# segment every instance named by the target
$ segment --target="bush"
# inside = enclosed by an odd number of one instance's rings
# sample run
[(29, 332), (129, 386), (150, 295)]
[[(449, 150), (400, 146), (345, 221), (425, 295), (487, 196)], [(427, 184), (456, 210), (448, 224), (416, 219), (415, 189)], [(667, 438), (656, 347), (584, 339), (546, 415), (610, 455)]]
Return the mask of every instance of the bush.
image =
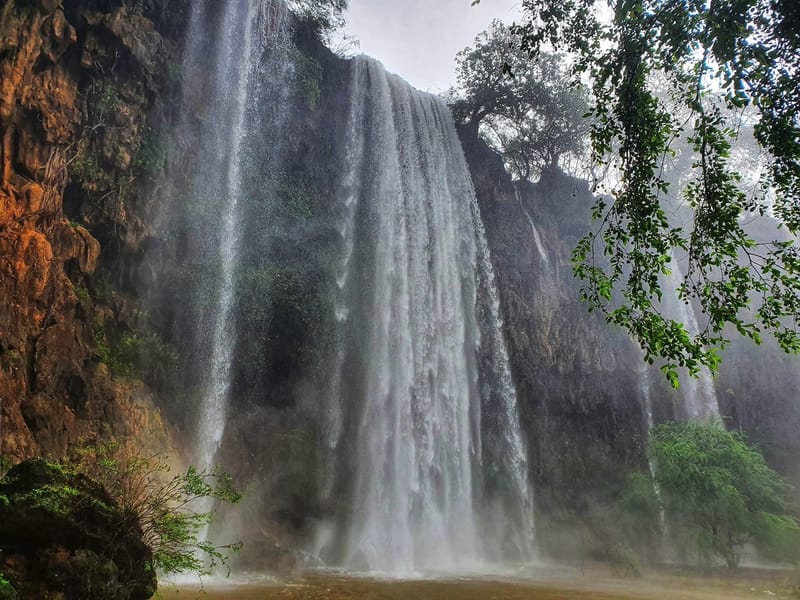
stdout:
[(787, 514), (787, 494), (791, 488), (780, 476), (767, 465), (758, 449), (748, 444), (741, 432), (729, 432), (718, 426), (693, 423), (671, 423), (655, 426), (649, 448), (655, 465), (655, 478), (660, 490), (669, 527), (680, 547), (694, 552), (702, 565), (710, 565), (715, 558), (723, 559), (730, 568), (738, 566), (740, 549), (746, 544), (752, 544), (763, 558), (785, 563), (797, 563), (800, 559), (800, 524), (795, 517)]
[(96, 319), (91, 325), (97, 354), (113, 376), (127, 378), (140, 378), (153, 387), (162, 389), (168, 384), (177, 368), (180, 358), (177, 351), (156, 334), (144, 335), (133, 333), (124, 333), (116, 344), (108, 344), (105, 327), (103, 320)]
[(143, 531), (143, 541), (153, 552), (154, 566), (163, 574), (194, 572), (200, 575), (209, 574), (221, 565), (227, 567), (230, 554), (239, 550), (240, 544), (215, 545), (212, 541), (200, 539), (200, 534), (210, 523), (214, 511), (199, 509), (209, 501), (239, 503), (241, 496), (234, 487), (230, 476), (218, 469), (203, 471), (190, 467), (184, 472), (170, 476), (171, 469), (165, 456), (159, 455), (150, 457), (132, 456), (121, 450), (118, 444), (84, 445), (75, 450), (67, 460), (68, 466), (102, 484), (124, 513), (137, 520)]
[(0, 600), (17, 600), (18, 596), (16, 591), (9, 581), (0, 573)]
[(133, 158), (132, 167), (135, 171), (147, 179), (152, 179), (165, 167), (168, 150), (167, 144), (164, 138), (160, 137), (152, 130), (149, 128), (137, 154)]

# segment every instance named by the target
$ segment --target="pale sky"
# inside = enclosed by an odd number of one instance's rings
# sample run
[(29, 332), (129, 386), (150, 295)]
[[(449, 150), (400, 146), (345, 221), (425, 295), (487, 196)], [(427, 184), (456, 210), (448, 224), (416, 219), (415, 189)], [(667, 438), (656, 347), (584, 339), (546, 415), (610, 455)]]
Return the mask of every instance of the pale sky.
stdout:
[(381, 61), (388, 70), (398, 74), (423, 91), (442, 92), (455, 83), (455, 55), (464, 48), (473, 44), (476, 35), (488, 27), (492, 19), (498, 18), (508, 23), (519, 19), (519, 0), (483, 0), (473, 8), (470, 0), (350, 0), (345, 34), (355, 36), (361, 43), (355, 52), (367, 54)]

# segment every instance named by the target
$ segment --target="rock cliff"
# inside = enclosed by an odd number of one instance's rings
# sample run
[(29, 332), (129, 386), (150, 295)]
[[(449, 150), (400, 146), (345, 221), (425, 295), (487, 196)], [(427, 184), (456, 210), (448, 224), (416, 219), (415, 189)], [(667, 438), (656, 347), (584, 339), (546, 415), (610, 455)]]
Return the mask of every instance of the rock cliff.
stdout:
[(136, 431), (141, 444), (163, 449), (169, 446), (167, 429), (146, 386), (134, 376), (119, 376), (116, 347), (133, 325), (135, 303), (125, 285), (126, 270), (147, 234), (147, 159), (152, 160), (152, 121), (164, 117), (159, 100), (171, 93), (168, 66), (177, 54), (179, 3), (149, 2), (130, 4), (109, 1), (72, 2), (9, 0), (0, 13), (0, 322), (0, 453), (16, 460), (43, 454), (62, 455), (70, 444), (100, 436), (122, 439)]

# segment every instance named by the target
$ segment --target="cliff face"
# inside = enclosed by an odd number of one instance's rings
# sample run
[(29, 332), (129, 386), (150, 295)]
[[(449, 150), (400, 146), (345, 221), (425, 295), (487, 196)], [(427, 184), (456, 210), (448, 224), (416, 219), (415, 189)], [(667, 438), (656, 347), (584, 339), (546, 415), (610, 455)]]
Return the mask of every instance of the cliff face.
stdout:
[(496, 155), (466, 127), (460, 133), (486, 227), (499, 289), (506, 336), (531, 456), (531, 475), (536, 491), (537, 527), (546, 552), (575, 554), (567, 540), (586, 530), (602, 537), (604, 502), (633, 470), (646, 469), (647, 420), (641, 400), (641, 379), (635, 368), (642, 361), (634, 345), (621, 331), (610, 328), (599, 315), (588, 315), (580, 300), (579, 287), (572, 274), (570, 258), (575, 242), (589, 230), (591, 196), (587, 184), (556, 170), (546, 170), (538, 183), (513, 182)]
[[(607, 325), (601, 315), (589, 313), (580, 299), (580, 283), (572, 276), (571, 253), (578, 240), (592, 229), (590, 210), (593, 200), (588, 185), (557, 170), (545, 170), (538, 183), (512, 182), (498, 157), (473, 132), (463, 128), (461, 135), (487, 230), (501, 298), (506, 335), (530, 445), (540, 536), (546, 551), (576, 555), (570, 545), (587, 533), (602, 544), (613, 538), (615, 516), (607, 511), (615, 493), (623, 488), (628, 473), (647, 470), (648, 424), (686, 418), (689, 387), (685, 379), (681, 390), (673, 390), (657, 368), (646, 366), (635, 343), (619, 328)], [(796, 434), (800, 416), (796, 395), (800, 374), (796, 357), (784, 355), (771, 340), (759, 348), (731, 333), (732, 341), (714, 384), (722, 419), (729, 429), (740, 429), (762, 448), (770, 465), (793, 481), (798, 481), (797, 460), (800, 442)], [(574, 533), (566, 548), (560, 542)]]
[(137, 12), (118, 2), (72, 2), (7, 1), (0, 15), (0, 248), (0, 452), (16, 460), (40, 454), (60, 455), (80, 440), (106, 436), (122, 439), (136, 431), (141, 444), (164, 449), (168, 444), (166, 429), (147, 389), (135, 376), (119, 377), (109, 371), (113, 346), (125, 330), (125, 315), (133, 312), (123, 286), (105, 286), (103, 282), (124, 279), (124, 267), (147, 232), (142, 169), (137, 166), (147, 145), (148, 121), (157, 111), (157, 98), (169, 93), (163, 67), (175, 53), (174, 45), (158, 31), (157, 24), (168, 35), (177, 35), (174, 20), (153, 21), (146, 15), (179, 13), (177, 2), (162, 14), (155, 2), (141, 3)]

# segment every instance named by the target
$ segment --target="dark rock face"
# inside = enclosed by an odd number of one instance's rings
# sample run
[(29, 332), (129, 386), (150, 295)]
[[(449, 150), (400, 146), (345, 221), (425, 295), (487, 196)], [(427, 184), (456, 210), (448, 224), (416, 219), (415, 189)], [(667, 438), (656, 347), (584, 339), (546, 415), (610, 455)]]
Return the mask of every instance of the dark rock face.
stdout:
[[(601, 315), (590, 314), (580, 300), (580, 283), (573, 276), (570, 258), (577, 241), (592, 229), (590, 210), (593, 199), (587, 183), (555, 170), (545, 170), (537, 183), (512, 182), (500, 159), (470, 129), (460, 131), (485, 224), (499, 289), (507, 341), (531, 455), (532, 479), (535, 483), (539, 536), (546, 552), (574, 557), (581, 530), (596, 540), (608, 539), (614, 528), (614, 514), (608, 514), (609, 499), (623, 486), (628, 473), (647, 470), (648, 400), (654, 423), (685, 418), (684, 392), (671, 389), (658, 369), (644, 366), (639, 349), (623, 330), (606, 324)], [(722, 418), (728, 428), (741, 429), (762, 448), (771, 465), (793, 481), (800, 481), (796, 458), (800, 452), (800, 406), (794, 392), (800, 385), (800, 368), (795, 357), (784, 355), (771, 340), (759, 348), (731, 333), (732, 340), (715, 383)], [(528, 216), (534, 221), (546, 259), (539, 250)]]
[(11, 470), (0, 483), (0, 571), (13, 582), (23, 598), (59, 598), (65, 600), (146, 600), (155, 593), (157, 583), (150, 550), (142, 541), (142, 532), (135, 517), (122, 512), (102, 487), (86, 477), (38, 459), (21, 463)]
[(580, 301), (579, 286), (573, 277), (570, 256), (575, 243), (589, 230), (589, 210), (592, 199), (587, 184), (556, 170), (545, 171), (537, 184), (511, 181), (500, 160), (473, 132), (463, 128), (460, 132), (486, 228), (505, 322), (505, 333), (530, 453), (531, 475), (536, 491), (537, 529), (547, 552), (573, 554), (573, 548), (546, 547), (550, 540), (576, 535), (583, 528), (603, 530), (602, 518), (597, 512), (612, 488), (622, 483), (630, 472), (648, 468), (643, 449), (647, 440), (647, 420), (641, 400), (641, 382), (636, 366), (642, 362), (635, 346), (621, 330), (610, 328), (599, 315), (588, 315)]

